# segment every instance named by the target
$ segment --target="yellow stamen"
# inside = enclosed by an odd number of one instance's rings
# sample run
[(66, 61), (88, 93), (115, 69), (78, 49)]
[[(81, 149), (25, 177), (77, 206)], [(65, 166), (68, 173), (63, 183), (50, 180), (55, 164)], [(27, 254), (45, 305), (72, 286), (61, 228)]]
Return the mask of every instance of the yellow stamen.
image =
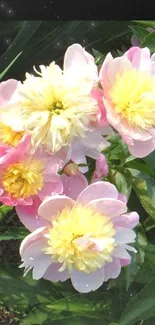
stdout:
[(1, 122), (0, 123), (0, 138), (2, 143), (5, 144), (15, 147), (19, 144), (20, 141), (24, 134), (24, 132), (20, 131), (22, 132), (17, 132), (12, 130), (12, 128)]
[(148, 73), (141, 71), (137, 71), (134, 69), (125, 71), (123, 74), (116, 74), (116, 79), (114, 84), (109, 93), (110, 98), (114, 106), (114, 110), (121, 115), (121, 117), (127, 121), (131, 125), (140, 127), (146, 129), (152, 127), (155, 123), (155, 80)]
[(2, 183), (5, 190), (14, 198), (26, 198), (33, 195), (36, 195), (38, 191), (42, 189), (43, 185), (43, 170), (44, 166), (42, 162), (38, 160), (29, 160), (17, 163), (10, 165), (4, 173), (2, 179)]
[[(112, 259), (112, 253), (116, 244), (115, 243), (114, 234), (115, 236), (115, 230), (111, 221), (109, 217), (101, 215), (102, 214), (96, 212), (92, 209), (81, 205), (77, 205), (71, 209), (67, 208), (68, 207), (64, 208), (60, 215), (59, 214), (52, 223), (52, 228), (50, 228), (48, 233), (46, 236), (48, 239), (48, 247), (44, 249), (44, 253), (52, 255), (52, 259), (56, 262), (62, 263), (62, 267), (59, 271), (66, 269), (70, 271), (74, 268), (83, 272), (88, 273), (97, 269), (103, 266), (105, 262), (110, 262)], [(101, 249), (97, 247), (93, 240), (102, 241), (102, 247)]]

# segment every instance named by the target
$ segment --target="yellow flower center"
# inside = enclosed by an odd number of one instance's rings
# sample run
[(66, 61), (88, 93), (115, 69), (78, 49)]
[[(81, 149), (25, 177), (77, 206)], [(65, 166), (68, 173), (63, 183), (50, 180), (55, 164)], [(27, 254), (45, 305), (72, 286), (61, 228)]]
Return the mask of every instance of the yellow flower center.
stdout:
[(43, 170), (44, 166), (42, 162), (38, 160), (29, 160), (17, 163), (15, 163), (9, 166), (5, 171), (2, 178), (2, 183), (5, 190), (14, 198), (26, 198), (33, 195), (36, 195), (38, 191), (42, 189), (44, 183), (43, 182)]
[(120, 114), (123, 119), (127, 120), (127, 122), (134, 126), (143, 127), (141, 128), (147, 129), (151, 127), (155, 124), (155, 82), (153, 78), (148, 73), (141, 71), (137, 71), (134, 69), (125, 71), (123, 74), (116, 74), (116, 78), (115, 83), (111, 89), (109, 93), (110, 98), (114, 106), (115, 111)]
[(48, 239), (48, 247), (44, 248), (44, 253), (52, 255), (52, 260), (63, 264), (59, 271), (67, 270), (70, 271), (74, 268), (87, 273), (94, 271), (103, 266), (105, 262), (110, 262), (112, 259), (112, 253), (116, 245), (114, 237), (115, 233), (115, 230), (109, 217), (101, 215), (102, 214), (96, 212), (92, 209), (81, 205), (77, 205), (71, 209), (67, 207), (63, 209), (60, 215), (59, 214), (52, 223), (52, 227), (46, 236)]
[(19, 144), (20, 141), (24, 134), (24, 132), (17, 132), (13, 131), (11, 127), (8, 126), (1, 122), (0, 123), (0, 138), (2, 143), (5, 144), (15, 147)]

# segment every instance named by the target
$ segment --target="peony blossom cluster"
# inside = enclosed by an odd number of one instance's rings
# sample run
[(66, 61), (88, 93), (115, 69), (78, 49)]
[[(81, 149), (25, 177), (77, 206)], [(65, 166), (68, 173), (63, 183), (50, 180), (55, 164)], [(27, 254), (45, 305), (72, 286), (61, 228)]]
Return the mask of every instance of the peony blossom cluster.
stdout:
[[(135, 157), (141, 158), (146, 156), (155, 149), (155, 55), (150, 56), (149, 48), (132, 47), (120, 57), (113, 58), (110, 52), (106, 57), (100, 69), (96, 66), (94, 57), (78, 44), (74, 44), (67, 49), (64, 57), (63, 70), (54, 61), (48, 66), (41, 65), (39, 72), (34, 66), (34, 75), (26, 73), (25, 81), (8, 80), (0, 84), (0, 203), (15, 207), (18, 217), (30, 233), (22, 242), (20, 248), (20, 253), (22, 261), (21, 267), (25, 269), (24, 276), (31, 270), (35, 280), (42, 278), (55, 282), (70, 279), (74, 287), (77, 291), (85, 293), (98, 289), (105, 281), (119, 277), (122, 267), (130, 264), (132, 255), (137, 252), (132, 245), (135, 241), (136, 234), (133, 230), (140, 220), (137, 212), (129, 212), (127, 206), (127, 198), (121, 193), (106, 179), (109, 169), (104, 152), (110, 150), (110, 143), (107, 138), (117, 132), (127, 146), (130, 153)], [(94, 161), (94, 169), (88, 182), (86, 176), (90, 169), (89, 161)]]

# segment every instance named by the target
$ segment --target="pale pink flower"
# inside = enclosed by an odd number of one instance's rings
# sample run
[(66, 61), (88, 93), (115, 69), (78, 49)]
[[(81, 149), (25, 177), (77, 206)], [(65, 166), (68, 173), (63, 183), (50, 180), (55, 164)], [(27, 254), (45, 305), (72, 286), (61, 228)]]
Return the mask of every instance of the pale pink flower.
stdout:
[(38, 207), (45, 197), (55, 194), (59, 194), (63, 192), (63, 185), (58, 172), (63, 166), (66, 155), (62, 150), (54, 155), (49, 154), (46, 152), (38, 149), (34, 154), (31, 152), (32, 148), (29, 135), (24, 137), (16, 148), (11, 148), (4, 152), (4, 155), (1, 154), (0, 161), (0, 201), (6, 205), (15, 206), (18, 215), (22, 222), (28, 229), (33, 230), (38, 226), (46, 225), (46, 222), (41, 221), (37, 214)]
[(33, 268), (33, 279), (37, 280), (43, 277), (51, 282), (64, 281), (70, 278), (73, 285), (76, 290), (84, 293), (96, 290), (107, 280), (117, 278), (121, 271), (121, 267), (130, 263), (131, 257), (127, 250), (135, 252), (135, 249), (129, 244), (134, 242), (136, 236), (132, 228), (138, 224), (139, 217), (136, 212), (127, 213), (127, 207), (125, 203), (117, 198), (119, 194), (115, 186), (107, 182), (97, 182), (88, 186), (80, 193), (76, 197), (76, 182), (74, 181), (70, 186), (70, 193), (72, 193), (71, 186), (74, 190), (74, 199), (65, 195), (56, 195), (44, 200), (39, 207), (38, 214), (48, 222), (48, 226), (39, 228), (26, 237), (21, 244), (20, 249), (21, 258), (23, 263), (20, 267), (25, 267), (25, 275)]
[(104, 92), (103, 100), (106, 109), (108, 122), (117, 130), (127, 144), (130, 152), (133, 156), (140, 157), (146, 156), (154, 150), (155, 146), (155, 82), (154, 76), (155, 72), (155, 63), (154, 61), (155, 55), (150, 56), (150, 52), (148, 48), (131, 47), (122, 57), (113, 58), (110, 53), (107, 55), (100, 71), (100, 79)]
[(101, 178), (105, 177), (107, 176), (109, 171), (108, 166), (106, 161), (106, 157), (102, 154), (101, 153), (99, 157), (96, 161), (96, 167), (92, 177), (92, 182), (95, 182), (101, 180)]
[[(96, 86), (99, 79), (97, 69), (94, 58), (79, 44), (74, 44), (67, 48), (64, 57), (63, 71), (54, 61), (48, 66), (40, 65), (40, 73), (34, 67), (37, 76), (26, 73), (26, 78), (23, 83), (19, 83), (17, 101), (12, 105), (7, 107), (5, 115), (9, 117), (10, 109), (14, 112), (16, 111), (26, 132), (31, 134), (31, 140), (34, 147), (37, 148), (43, 145), (44, 146), (53, 153), (57, 152), (63, 147), (69, 145), (74, 137), (85, 137), (91, 126), (91, 122), (97, 120), (98, 108), (98, 104), (96, 99), (91, 96), (92, 88)], [(13, 129), (16, 131), (18, 127), (16, 120), (16, 115), (10, 122)]]

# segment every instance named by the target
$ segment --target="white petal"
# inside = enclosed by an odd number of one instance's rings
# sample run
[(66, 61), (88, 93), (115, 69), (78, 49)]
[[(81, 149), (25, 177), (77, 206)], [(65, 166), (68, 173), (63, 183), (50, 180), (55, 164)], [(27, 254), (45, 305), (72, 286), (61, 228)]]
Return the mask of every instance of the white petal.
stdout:
[(101, 268), (97, 270), (97, 271), (89, 273), (89, 274), (75, 270), (72, 271), (71, 276), (71, 280), (73, 285), (76, 290), (82, 293), (88, 293), (88, 292), (97, 290), (103, 283), (104, 281), (104, 270), (105, 269)]
[(120, 262), (118, 258), (114, 257), (112, 262), (111, 263), (107, 263), (104, 268), (105, 280), (106, 281), (110, 279), (114, 279), (118, 277), (121, 271), (121, 266)]
[(130, 259), (130, 255), (128, 253), (125, 248), (127, 247), (123, 246), (118, 246), (117, 248), (116, 246), (115, 252), (114, 250), (113, 256), (115, 256), (121, 259)]
[(135, 240), (136, 236), (135, 232), (131, 229), (122, 227), (118, 227), (117, 229), (116, 227), (116, 233), (115, 238), (116, 242), (120, 245), (128, 243), (133, 243)]

